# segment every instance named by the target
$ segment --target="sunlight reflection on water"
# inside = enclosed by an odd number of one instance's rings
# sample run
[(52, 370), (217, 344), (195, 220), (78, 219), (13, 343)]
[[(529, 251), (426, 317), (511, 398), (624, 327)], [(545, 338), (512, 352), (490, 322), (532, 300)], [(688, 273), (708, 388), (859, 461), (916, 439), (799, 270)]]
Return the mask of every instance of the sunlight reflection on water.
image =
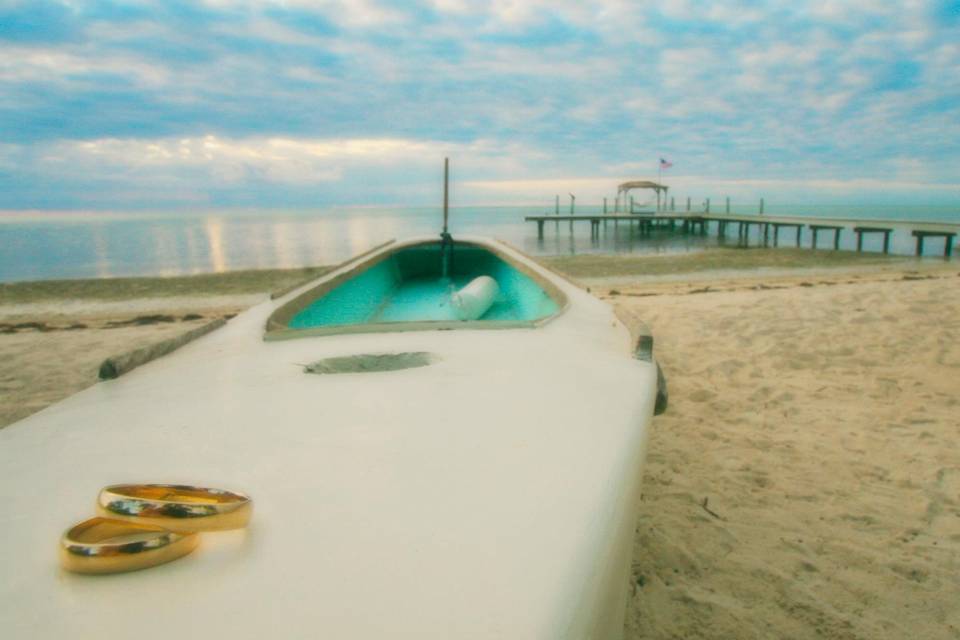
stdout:
[[(133, 212), (0, 212), (0, 281), (65, 278), (185, 274), (259, 268), (282, 268), (337, 263), (393, 238), (439, 233), (442, 212), (437, 208), (337, 208), (308, 211)], [(642, 237), (625, 223), (603, 225), (599, 238), (591, 239), (588, 222), (576, 222), (572, 236), (568, 223), (546, 222), (543, 239), (537, 237), (536, 224), (523, 221), (524, 216), (548, 213), (541, 207), (465, 207), (451, 209), (451, 232), (500, 238), (534, 255), (567, 255), (581, 253), (670, 253), (696, 251), (719, 243), (714, 230), (706, 236), (664, 232)], [(901, 218), (944, 219), (945, 212), (917, 207), (914, 212), (899, 210)], [(906, 233), (893, 235), (894, 252), (912, 254), (912, 239)], [(863, 213), (853, 209), (827, 213), (864, 217)], [(841, 248), (852, 248), (853, 234), (847, 232)], [(593, 213), (597, 208), (578, 207), (577, 213)], [(800, 238), (804, 246), (809, 246), (809, 230)]]

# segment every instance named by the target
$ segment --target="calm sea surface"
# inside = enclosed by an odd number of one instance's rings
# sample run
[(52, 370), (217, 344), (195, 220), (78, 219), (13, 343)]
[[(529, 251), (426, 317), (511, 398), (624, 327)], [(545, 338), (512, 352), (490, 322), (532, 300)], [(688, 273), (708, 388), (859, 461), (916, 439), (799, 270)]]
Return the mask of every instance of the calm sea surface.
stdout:
[[(230, 270), (334, 264), (390, 239), (440, 232), (441, 214), (438, 208), (334, 208), (304, 211), (238, 210), (213, 212), (127, 213), (78, 212), (0, 212), (0, 281), (204, 273)], [(553, 212), (547, 207), (468, 207), (451, 209), (451, 233), (499, 237), (534, 255), (593, 253), (642, 254), (698, 251), (721, 241), (714, 235), (688, 235), (664, 231), (641, 237), (624, 224), (608, 224), (598, 239), (590, 239), (589, 223), (577, 222), (572, 237), (567, 223), (547, 223), (543, 240), (537, 238), (536, 224), (523, 222), (523, 216)], [(767, 206), (766, 214), (875, 219), (960, 222), (960, 207)], [(911, 255), (914, 242), (906, 230), (898, 230), (893, 236), (893, 251)], [(877, 250), (880, 245), (880, 238), (866, 238), (865, 250)], [(942, 242), (928, 240), (930, 255), (942, 252)], [(784, 229), (780, 244), (792, 246), (793, 231)], [(846, 231), (842, 248), (853, 248), (853, 234)], [(577, 207), (577, 213), (597, 212), (597, 207)], [(755, 208), (735, 207), (733, 212), (756, 213)], [(728, 233), (727, 243), (736, 242), (736, 231)], [(809, 231), (802, 238), (803, 246), (809, 246)], [(821, 234), (821, 247), (832, 240)]]

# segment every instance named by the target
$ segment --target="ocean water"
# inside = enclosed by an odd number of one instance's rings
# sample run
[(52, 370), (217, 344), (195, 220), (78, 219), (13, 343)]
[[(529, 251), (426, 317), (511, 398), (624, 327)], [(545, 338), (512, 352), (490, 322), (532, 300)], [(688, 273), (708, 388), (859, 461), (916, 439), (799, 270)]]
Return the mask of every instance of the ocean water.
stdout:
[[(0, 282), (29, 280), (191, 274), (243, 269), (282, 268), (337, 263), (390, 239), (438, 233), (443, 223), (440, 208), (351, 207), (293, 211), (253, 210), (153, 212), (0, 212)], [(524, 216), (552, 213), (552, 207), (466, 207), (450, 209), (450, 232), (503, 239), (533, 255), (593, 253), (642, 254), (698, 251), (721, 242), (713, 233), (704, 236), (665, 231), (642, 237), (627, 225), (608, 223), (597, 238), (591, 238), (588, 222), (576, 222), (572, 235), (568, 223), (546, 223), (543, 239), (537, 237), (536, 224), (522, 221)], [(913, 221), (960, 222), (960, 207), (799, 206), (767, 204), (766, 214)], [(912, 255), (914, 242), (905, 228), (894, 233), (892, 251)], [(879, 250), (880, 237), (866, 237), (864, 250)], [(932, 255), (942, 252), (942, 241), (930, 239), (928, 252)], [(793, 231), (782, 230), (781, 246), (792, 246)], [(843, 233), (842, 248), (854, 248), (853, 233)], [(733, 206), (732, 212), (756, 213), (756, 206)], [(576, 213), (595, 213), (601, 208), (578, 206)], [(809, 230), (801, 237), (802, 246), (809, 246)], [(728, 234), (727, 243), (736, 242), (736, 231)], [(833, 241), (823, 233), (821, 247)], [(714, 213), (724, 209), (713, 203)]]

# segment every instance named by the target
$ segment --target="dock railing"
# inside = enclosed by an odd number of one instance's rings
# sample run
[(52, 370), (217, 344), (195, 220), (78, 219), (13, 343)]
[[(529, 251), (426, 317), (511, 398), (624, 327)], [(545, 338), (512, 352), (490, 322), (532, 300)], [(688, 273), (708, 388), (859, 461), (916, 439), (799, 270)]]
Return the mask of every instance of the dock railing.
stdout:
[[(712, 198), (708, 197), (695, 199), (689, 196), (682, 198), (672, 196), (658, 204), (651, 201), (647, 203), (638, 203), (634, 196), (630, 196), (628, 201), (623, 202), (617, 197), (604, 197), (596, 204), (576, 204), (576, 194), (567, 194), (570, 199), (569, 215), (576, 215), (578, 211), (585, 214), (601, 213), (605, 215), (620, 215), (632, 213), (675, 213), (682, 212), (694, 214), (698, 213), (753, 214), (765, 215), (765, 198), (761, 197), (758, 201), (733, 203), (729, 196), (724, 196), (722, 208), (718, 210), (712, 203)], [(556, 194), (552, 214), (560, 216), (560, 195)]]

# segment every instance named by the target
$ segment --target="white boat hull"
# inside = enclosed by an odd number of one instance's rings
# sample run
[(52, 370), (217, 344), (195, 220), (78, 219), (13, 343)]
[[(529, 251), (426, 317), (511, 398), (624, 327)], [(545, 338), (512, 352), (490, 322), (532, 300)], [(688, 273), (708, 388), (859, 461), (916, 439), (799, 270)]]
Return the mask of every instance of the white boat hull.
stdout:
[[(267, 638), (585, 638), (615, 638), (620, 635), (647, 430), (654, 408), (657, 365), (632, 358), (629, 334), (608, 306), (505, 246), (492, 245), (553, 283), (569, 298), (569, 307), (550, 323), (534, 328), (353, 334), (263, 342), (263, 327), (273, 310), (307, 288), (248, 310), (214, 333), (114, 381), (101, 383), (0, 432), (0, 629), (7, 638)], [(245, 491), (256, 503), (248, 530), (204, 535), (200, 549), (184, 559), (146, 571), (93, 578), (66, 573), (57, 567), (56, 543), (63, 529), (91, 515), (99, 488), (121, 482), (183, 483)], [(305, 375), (300, 364), (338, 355), (418, 351), (434, 354), (434, 364), (404, 371), (335, 375)]]

